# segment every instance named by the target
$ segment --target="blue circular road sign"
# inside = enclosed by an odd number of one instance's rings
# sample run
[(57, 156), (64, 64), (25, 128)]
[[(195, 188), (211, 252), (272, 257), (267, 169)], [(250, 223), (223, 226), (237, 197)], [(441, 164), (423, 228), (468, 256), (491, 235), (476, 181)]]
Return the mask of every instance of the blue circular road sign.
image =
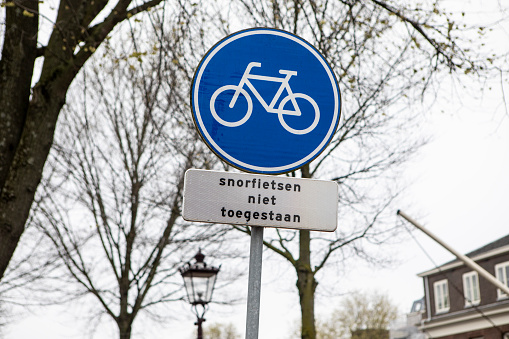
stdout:
[(233, 166), (248, 172), (274, 174), (292, 171), (311, 161), (323, 151), (333, 136), (339, 123), (341, 103), (339, 88), (334, 73), (326, 61), (316, 49), (302, 38), (281, 30), (265, 28), (255, 28), (238, 32), (223, 39), (210, 49), (201, 61), (194, 76), (191, 92), (191, 102), (194, 121), (201, 136), (209, 147), (222, 159)]

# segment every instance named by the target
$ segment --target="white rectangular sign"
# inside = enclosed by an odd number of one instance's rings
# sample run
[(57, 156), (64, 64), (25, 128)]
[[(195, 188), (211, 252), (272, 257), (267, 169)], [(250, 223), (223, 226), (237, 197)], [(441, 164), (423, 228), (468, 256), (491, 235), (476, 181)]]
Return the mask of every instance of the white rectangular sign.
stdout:
[(190, 169), (185, 174), (183, 218), (189, 221), (232, 224), (323, 231), (334, 231), (337, 226), (338, 186), (335, 182), (329, 181), (251, 174), (224, 172)]

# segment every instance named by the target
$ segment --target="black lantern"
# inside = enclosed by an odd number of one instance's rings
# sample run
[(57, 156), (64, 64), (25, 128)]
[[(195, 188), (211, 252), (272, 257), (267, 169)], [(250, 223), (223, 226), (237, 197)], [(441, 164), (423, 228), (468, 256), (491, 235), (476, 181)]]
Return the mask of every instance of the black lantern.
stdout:
[[(194, 324), (198, 326), (198, 339), (203, 339), (202, 328), (202, 323), (205, 321), (204, 316), (207, 308), (207, 304), (211, 301), (212, 295), (215, 285), (216, 278), (220, 268), (220, 267), (207, 266), (204, 260), (205, 255), (203, 255), (200, 249), (195, 256), (196, 263), (192, 264), (188, 262), (182, 267), (179, 270), (184, 280), (184, 283), (189, 303), (193, 306), (193, 310), (197, 317), (197, 322)], [(200, 311), (198, 306), (201, 306), (201, 313)]]

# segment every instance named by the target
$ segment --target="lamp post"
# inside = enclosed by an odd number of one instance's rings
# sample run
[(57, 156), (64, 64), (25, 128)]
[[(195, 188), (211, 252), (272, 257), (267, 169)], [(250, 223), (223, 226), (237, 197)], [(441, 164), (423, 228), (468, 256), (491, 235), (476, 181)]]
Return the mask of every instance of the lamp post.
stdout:
[[(204, 256), (199, 249), (199, 251), (194, 257), (196, 262), (192, 264), (189, 262), (182, 266), (179, 270), (184, 280), (184, 283), (189, 303), (193, 306), (193, 311), (197, 317), (197, 322), (194, 324), (198, 326), (198, 339), (203, 339), (203, 335), (202, 324), (205, 320), (204, 315), (207, 309), (207, 305), (211, 301), (212, 295), (215, 285), (216, 277), (221, 267), (208, 266), (204, 261), (205, 254)], [(201, 311), (200, 313), (199, 306), (201, 306)]]

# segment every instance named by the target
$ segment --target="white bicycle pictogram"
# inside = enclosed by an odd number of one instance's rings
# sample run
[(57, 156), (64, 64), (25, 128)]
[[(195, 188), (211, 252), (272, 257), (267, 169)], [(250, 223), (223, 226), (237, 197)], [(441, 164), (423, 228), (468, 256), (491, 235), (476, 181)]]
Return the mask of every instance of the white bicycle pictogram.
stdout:
[[(250, 74), (252, 67), (261, 67), (261, 63), (255, 62), (250, 62), (247, 67), (238, 85), (226, 85), (219, 88), (213, 93), (210, 102), (210, 109), (213, 116), (218, 122), (227, 127), (235, 127), (243, 125), (251, 116), (253, 109), (253, 103), (250, 95), (244, 88), (244, 84), (248, 87), (268, 113), (276, 113), (281, 124), (288, 132), (299, 135), (306, 134), (312, 131), (317, 125), (319, 121), (320, 115), (319, 107), (315, 101), (307, 95), (302, 93), (293, 93), (289, 83), (290, 78), (297, 75), (297, 71), (286, 70), (280, 69), (279, 73), (287, 76), (283, 78)], [(221, 118), (217, 113), (215, 107), (215, 102), (218, 96), (228, 90), (233, 90), (235, 92), (229, 104), (230, 109), (234, 107), (240, 94), (244, 96), (247, 102), (247, 111), (241, 119), (236, 121), (227, 121)], [(294, 129), (287, 124), (284, 119), (284, 115), (299, 116), (303, 115), (297, 103), (297, 98), (303, 99), (309, 102), (314, 109), (315, 118), (309, 127), (302, 129)], [(281, 84), (270, 104), (267, 104), (253, 85), (250, 80), (257, 80), (273, 82), (280, 82)], [(276, 104), (279, 100), (284, 90), (289, 94), (282, 99), (277, 108), (275, 108)], [(290, 100), (294, 110), (283, 109)]]

